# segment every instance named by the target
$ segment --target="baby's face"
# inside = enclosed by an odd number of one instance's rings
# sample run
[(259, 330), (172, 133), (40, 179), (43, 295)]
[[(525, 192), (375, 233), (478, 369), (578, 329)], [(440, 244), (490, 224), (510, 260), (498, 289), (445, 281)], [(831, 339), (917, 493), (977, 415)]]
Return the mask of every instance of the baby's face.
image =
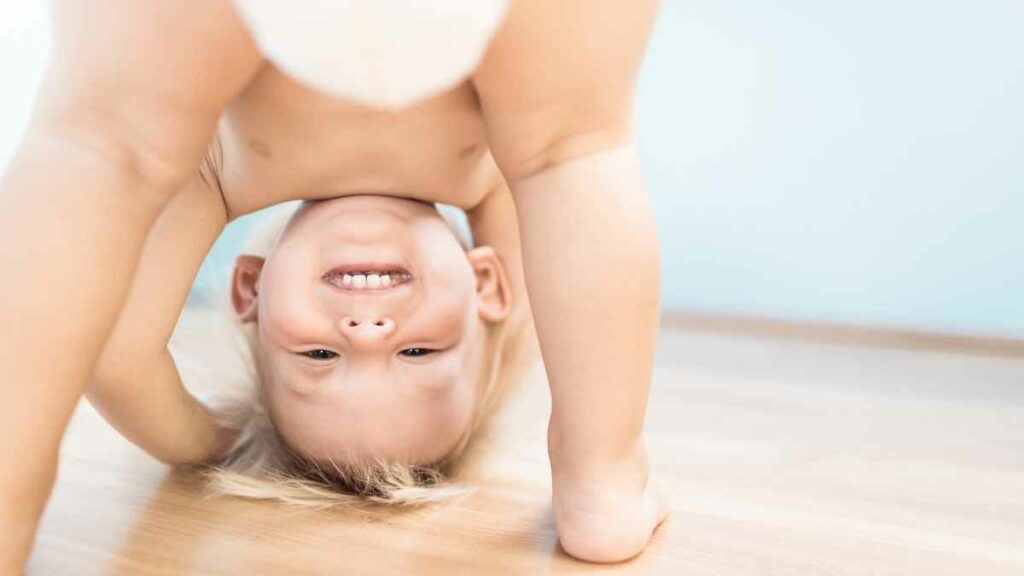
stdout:
[(486, 250), (465, 251), (433, 206), (414, 201), (377, 196), (358, 196), (307, 204), (293, 217), (253, 283), (251, 319), (258, 324), (258, 359), (274, 424), (292, 448), (316, 460), (350, 461), (377, 458), (423, 464), (439, 461), (456, 446), (472, 420), (478, 394), (486, 321), (493, 310), (478, 293), (478, 273), (493, 253)]

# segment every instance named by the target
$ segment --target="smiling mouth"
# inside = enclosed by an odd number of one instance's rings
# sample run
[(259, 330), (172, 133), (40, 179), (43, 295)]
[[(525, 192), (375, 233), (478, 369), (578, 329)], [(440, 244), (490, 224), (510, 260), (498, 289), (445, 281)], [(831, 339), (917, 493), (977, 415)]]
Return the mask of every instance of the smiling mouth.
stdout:
[(396, 267), (364, 268), (344, 267), (333, 269), (323, 276), (323, 280), (333, 286), (348, 291), (367, 292), (389, 290), (408, 283), (412, 280), (412, 276), (408, 271)]

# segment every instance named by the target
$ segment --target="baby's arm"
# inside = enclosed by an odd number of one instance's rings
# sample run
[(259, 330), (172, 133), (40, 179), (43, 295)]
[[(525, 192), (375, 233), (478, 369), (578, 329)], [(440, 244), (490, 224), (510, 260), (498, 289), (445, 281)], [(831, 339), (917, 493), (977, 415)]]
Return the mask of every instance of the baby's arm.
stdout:
[(193, 176), (224, 104), (243, 88), (262, 61), (227, 0), (168, 2), (161, 0), (109, 0), (99, 3), (76, 0), (53, 1), (55, 45), (30, 126), (0, 186), (0, 388), (0, 574), (21, 574), (37, 523), (53, 483), (61, 437), (123, 303), (146, 233), (168, 199)]
[[(466, 211), (475, 246), (491, 246), (501, 257), (514, 300), (526, 299), (527, 295), (524, 275), (522, 267), (522, 250), (513, 196), (507, 184), (503, 182), (487, 194), (479, 204)], [(523, 302), (523, 312), (518, 316), (528, 320), (529, 316), (527, 303)]]
[(656, 10), (655, 0), (522, 0), (516, 2), (474, 80), (482, 101), (491, 148), (512, 189), (520, 223), (527, 286), (553, 396), (549, 446), (553, 469), (555, 515), (560, 539), (568, 553), (596, 562), (621, 560), (639, 552), (667, 511), (665, 495), (650, 481), (643, 438), (643, 422), (658, 320), (659, 265), (654, 225), (632, 136), (633, 86)]
[(226, 210), (214, 176), (210, 173), (206, 178), (197, 176), (167, 204), (146, 238), (128, 297), (94, 370), (92, 382), (87, 391), (87, 398), (120, 433), (154, 457), (171, 464), (185, 464), (205, 461), (219, 456), (232, 440), (232, 432), (221, 425), (184, 387), (167, 345), (202, 261), (226, 223)]

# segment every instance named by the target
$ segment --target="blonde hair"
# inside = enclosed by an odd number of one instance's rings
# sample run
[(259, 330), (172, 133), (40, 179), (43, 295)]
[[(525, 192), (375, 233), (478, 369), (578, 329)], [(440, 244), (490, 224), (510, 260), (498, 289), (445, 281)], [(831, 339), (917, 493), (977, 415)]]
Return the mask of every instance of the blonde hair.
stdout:
[[(477, 457), (489, 431), (487, 424), (500, 405), (505, 393), (520, 380), (537, 356), (531, 318), (524, 302), (513, 302), (511, 314), (504, 321), (487, 325), (484, 357), (479, 376), (483, 384), (473, 419), (454, 450), (441, 461), (430, 465), (417, 465), (383, 460), (350, 463), (322, 462), (307, 458), (291, 449), (276, 430), (267, 407), (265, 389), (257, 366), (255, 351), (259, 344), (254, 324), (243, 325), (232, 318), (231, 348), (240, 352), (233, 365), (234, 376), (218, 383), (219, 390), (206, 390), (206, 400), (226, 425), (239, 431), (238, 437), (226, 456), (219, 462), (204, 467), (214, 493), (254, 499), (275, 500), (297, 505), (327, 507), (368, 502), (409, 506), (441, 501), (466, 493), (470, 488), (455, 481), (467, 462)], [(294, 211), (294, 207), (280, 209), (262, 222), (251, 237), (245, 253), (265, 256), (270, 252)], [(465, 250), (473, 246), (466, 227), (448, 208), (438, 208)]]

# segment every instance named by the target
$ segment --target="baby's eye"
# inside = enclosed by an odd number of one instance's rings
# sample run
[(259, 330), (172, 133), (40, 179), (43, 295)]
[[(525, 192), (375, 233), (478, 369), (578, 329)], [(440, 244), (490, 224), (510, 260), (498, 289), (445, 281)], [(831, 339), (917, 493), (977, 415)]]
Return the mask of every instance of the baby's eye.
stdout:
[(338, 356), (338, 354), (332, 351), (323, 349), (315, 349), (299, 353), (302, 355), (314, 360), (323, 361), (331, 360)]
[(436, 352), (436, 350), (425, 348), (410, 348), (402, 350), (399, 354), (406, 357), (419, 357), (428, 355), (432, 353)]

